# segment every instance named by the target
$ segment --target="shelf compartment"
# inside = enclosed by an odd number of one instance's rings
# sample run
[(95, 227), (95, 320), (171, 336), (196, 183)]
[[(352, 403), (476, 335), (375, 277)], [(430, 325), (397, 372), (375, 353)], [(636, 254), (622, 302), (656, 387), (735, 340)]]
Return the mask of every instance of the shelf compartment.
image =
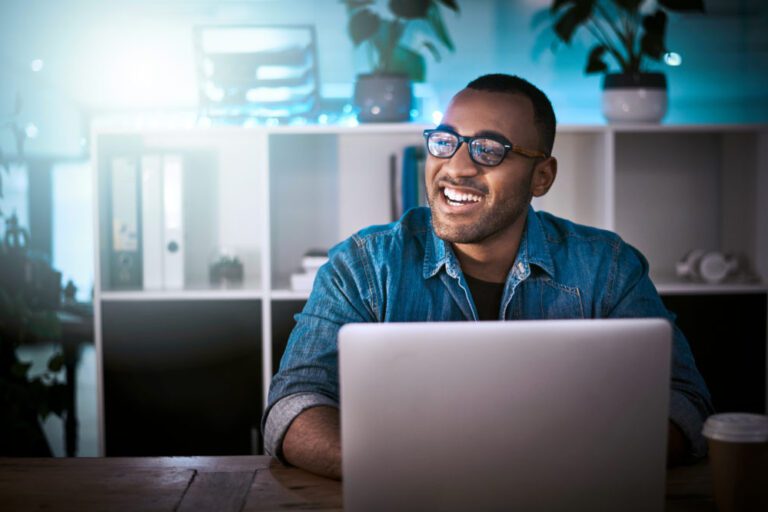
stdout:
[(534, 198), (532, 205), (538, 210), (543, 210), (578, 223), (608, 229), (613, 229), (612, 196), (613, 176), (609, 165), (610, 149), (610, 140), (607, 134), (601, 131), (594, 132), (585, 130), (558, 132), (552, 154), (558, 159), (558, 171), (554, 184), (547, 194), (539, 198)]
[[(146, 158), (157, 158), (161, 162), (170, 157), (180, 159), (182, 168), (182, 235), (179, 240), (183, 257), (183, 286), (156, 284), (146, 291), (164, 292), (168, 287), (180, 292), (190, 287), (196, 289), (208, 279), (209, 265), (221, 254), (235, 255), (243, 263), (245, 282), (260, 280), (262, 235), (263, 229), (259, 201), (254, 201), (253, 194), (262, 188), (265, 170), (259, 172), (254, 163), (263, 149), (258, 136), (248, 131), (210, 130), (197, 129), (177, 131), (136, 133), (111, 133), (97, 135), (97, 157), (99, 204), (99, 229), (100, 289), (110, 291), (144, 289), (144, 268), (139, 267), (138, 276), (122, 284), (115, 280), (113, 261), (116, 253), (113, 249), (112, 203), (120, 199), (120, 188), (110, 185), (115, 161), (132, 161), (137, 174), (136, 191), (126, 191), (128, 204), (135, 203), (139, 237), (136, 256), (141, 261), (144, 247), (142, 236), (151, 234), (152, 225), (144, 226), (144, 200), (141, 180)], [(167, 215), (168, 210), (163, 201), (158, 216)], [(160, 251), (167, 246), (161, 241), (156, 245)], [(167, 226), (160, 224), (158, 233)]]
[(758, 202), (758, 181), (765, 178), (765, 166), (759, 164), (759, 132), (725, 130), (684, 132), (674, 131), (624, 131), (615, 133), (616, 231), (628, 242), (639, 249), (649, 261), (652, 276), (657, 282), (674, 281), (676, 263), (694, 248), (746, 255), (752, 265), (758, 265), (765, 254), (765, 242), (759, 240), (759, 208), (766, 208)]

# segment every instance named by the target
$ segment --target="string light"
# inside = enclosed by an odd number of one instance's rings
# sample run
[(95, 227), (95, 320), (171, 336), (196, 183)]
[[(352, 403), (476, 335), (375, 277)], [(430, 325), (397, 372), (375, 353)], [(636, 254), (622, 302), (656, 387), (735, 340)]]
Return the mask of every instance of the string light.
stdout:
[(664, 56), (664, 62), (668, 65), (674, 67), (680, 66), (682, 63), (682, 59), (681, 55), (675, 52), (667, 52)]

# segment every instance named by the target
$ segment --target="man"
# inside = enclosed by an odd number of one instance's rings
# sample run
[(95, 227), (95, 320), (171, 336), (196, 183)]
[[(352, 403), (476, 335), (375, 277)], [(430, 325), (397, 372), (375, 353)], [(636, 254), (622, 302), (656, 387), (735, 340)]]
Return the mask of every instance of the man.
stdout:
[[(365, 229), (332, 249), (329, 262), (319, 272), (311, 295), (291, 335), (279, 372), (273, 378), (263, 424), (267, 451), (283, 461), (325, 476), (340, 478), (340, 451), (337, 331), (343, 324), (353, 322), (478, 320), (558, 318), (670, 317), (648, 276), (648, 264), (641, 254), (610, 232), (571, 223), (530, 207), (531, 198), (545, 195), (555, 180), (558, 162), (551, 155), (555, 133), (555, 115), (545, 94), (522, 78), (506, 75), (485, 75), (473, 81), (452, 99), (439, 128), (425, 131), (427, 148), (426, 180), (429, 208), (410, 209), (397, 223)], [(711, 401), (683, 334), (675, 328), (669, 428), (668, 461), (672, 463), (705, 454), (705, 445), (700, 433), (703, 419), (712, 412)]]

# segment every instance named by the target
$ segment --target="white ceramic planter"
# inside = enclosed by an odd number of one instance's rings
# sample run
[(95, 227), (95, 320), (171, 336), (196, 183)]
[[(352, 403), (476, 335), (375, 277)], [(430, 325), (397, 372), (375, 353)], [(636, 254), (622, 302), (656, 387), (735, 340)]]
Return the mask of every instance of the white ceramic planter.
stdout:
[(609, 123), (659, 123), (667, 113), (667, 87), (665, 75), (658, 73), (641, 73), (639, 74), (607, 74), (604, 81), (602, 102), (604, 115)]

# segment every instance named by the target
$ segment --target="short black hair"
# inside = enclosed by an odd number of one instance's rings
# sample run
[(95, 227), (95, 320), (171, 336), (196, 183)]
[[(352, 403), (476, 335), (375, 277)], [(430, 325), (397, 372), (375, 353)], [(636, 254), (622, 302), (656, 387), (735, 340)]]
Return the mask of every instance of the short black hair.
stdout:
[(555, 137), (556, 125), (556, 119), (552, 104), (544, 92), (526, 80), (517, 76), (505, 74), (485, 74), (468, 83), (466, 88), (480, 91), (519, 94), (526, 96), (532, 103), (534, 111), (534, 121), (539, 132), (540, 139), (544, 145), (543, 150), (547, 155), (551, 155)]

